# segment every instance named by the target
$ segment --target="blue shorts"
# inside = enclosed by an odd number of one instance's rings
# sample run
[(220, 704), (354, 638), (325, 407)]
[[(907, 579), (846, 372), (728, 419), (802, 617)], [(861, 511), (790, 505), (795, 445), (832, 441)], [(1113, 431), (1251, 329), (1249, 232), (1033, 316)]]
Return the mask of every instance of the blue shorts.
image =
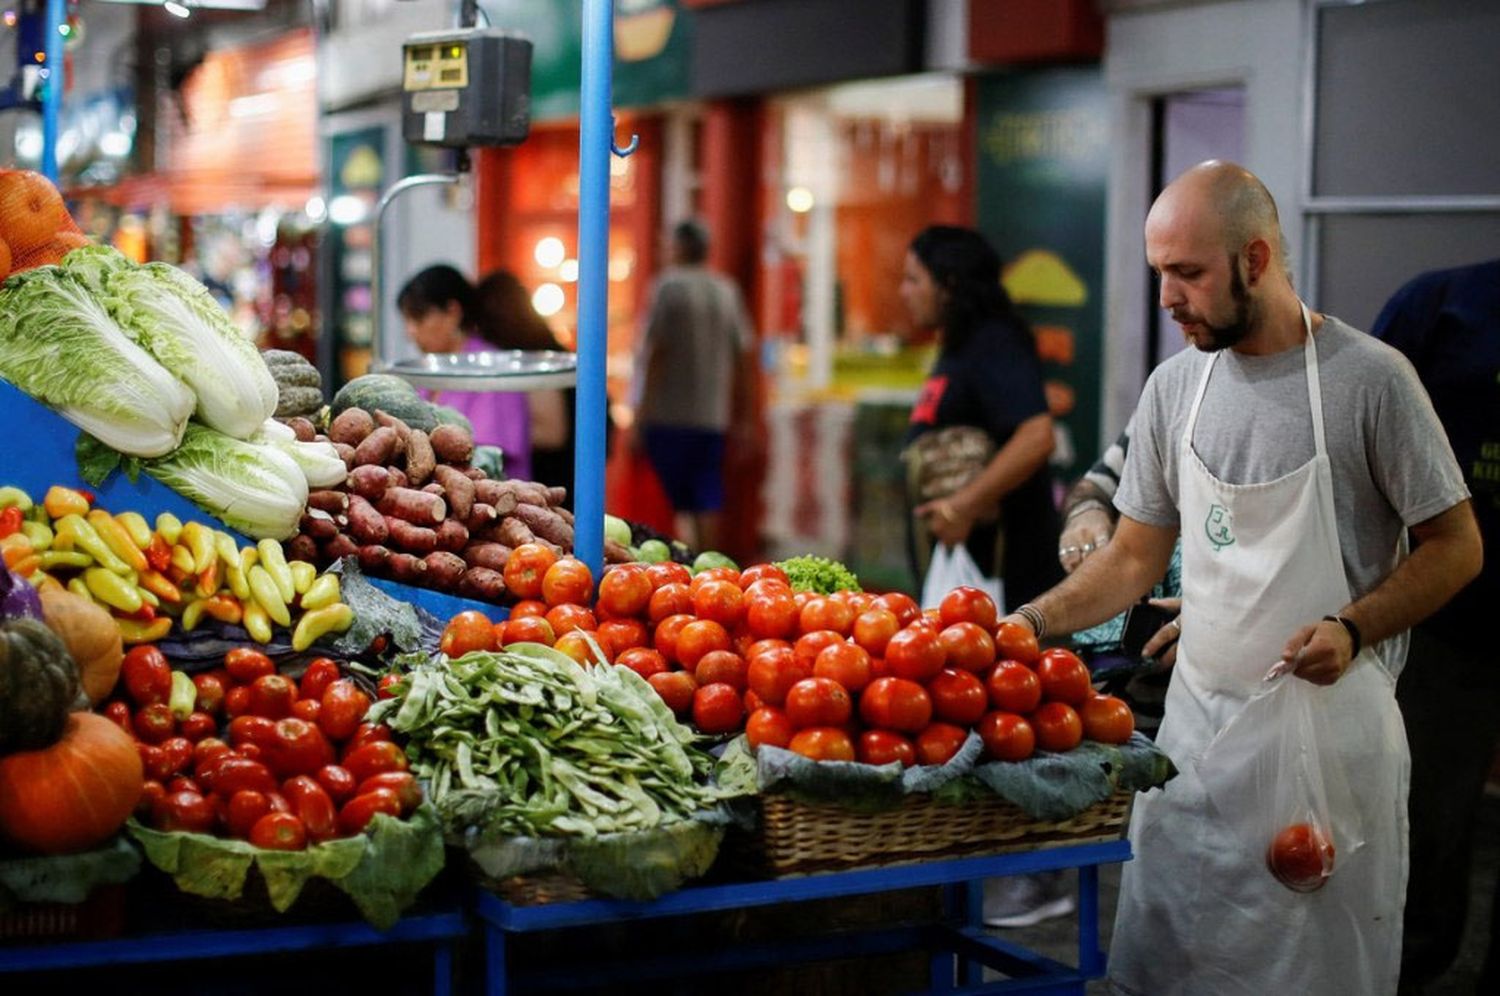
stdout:
[(725, 501), (723, 477), (725, 433), (696, 428), (667, 426), (643, 427), (642, 437), (647, 455), (670, 501), (678, 512), (714, 512), (722, 509)]

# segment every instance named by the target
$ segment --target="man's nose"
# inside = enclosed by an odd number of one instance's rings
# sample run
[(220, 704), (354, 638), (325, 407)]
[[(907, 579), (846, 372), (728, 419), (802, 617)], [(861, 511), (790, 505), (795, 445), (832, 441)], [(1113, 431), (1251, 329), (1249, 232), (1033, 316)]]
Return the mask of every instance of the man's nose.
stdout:
[(1160, 278), (1159, 297), (1159, 304), (1161, 308), (1169, 310), (1184, 301), (1177, 281), (1169, 275), (1164, 275)]

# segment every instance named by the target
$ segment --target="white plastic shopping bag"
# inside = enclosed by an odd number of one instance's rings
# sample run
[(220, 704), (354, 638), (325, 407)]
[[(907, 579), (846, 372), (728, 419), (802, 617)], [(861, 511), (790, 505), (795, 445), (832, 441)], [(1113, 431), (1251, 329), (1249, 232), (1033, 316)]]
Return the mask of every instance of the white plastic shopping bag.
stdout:
[(1288, 673), (1269, 680), (1267, 689), (1251, 699), (1220, 732), (1198, 761), (1197, 772), (1212, 806), (1255, 855), (1264, 855), (1267, 871), (1290, 890), (1314, 892), (1364, 843), (1364, 831), (1346, 767), (1337, 750), (1329, 705), (1333, 687), (1318, 686)]
[(1003, 583), (1001, 578), (984, 576), (964, 545), (948, 546), (939, 542), (933, 549), (927, 574), (924, 578), (920, 602), (923, 609), (937, 608), (946, 594), (957, 587), (968, 586), (976, 588), (990, 595), (1001, 615), (1005, 614)]

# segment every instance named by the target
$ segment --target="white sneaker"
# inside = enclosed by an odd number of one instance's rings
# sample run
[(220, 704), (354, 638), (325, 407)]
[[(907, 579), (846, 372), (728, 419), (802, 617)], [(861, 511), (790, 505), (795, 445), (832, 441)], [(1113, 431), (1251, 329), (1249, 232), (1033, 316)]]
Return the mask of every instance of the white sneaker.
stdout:
[(1065, 885), (1059, 872), (1032, 874), (985, 880), (984, 922), (986, 926), (998, 928), (1015, 928), (1031, 926), (1046, 920), (1071, 914), (1077, 906), (1071, 891), (1064, 891)]

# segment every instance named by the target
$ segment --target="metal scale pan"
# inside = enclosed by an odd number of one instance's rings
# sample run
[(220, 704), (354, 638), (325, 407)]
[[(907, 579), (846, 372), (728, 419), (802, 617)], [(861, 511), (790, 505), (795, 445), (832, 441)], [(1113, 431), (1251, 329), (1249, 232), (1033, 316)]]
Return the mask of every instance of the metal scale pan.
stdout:
[(573, 353), (558, 351), (511, 351), (426, 354), (379, 366), (379, 372), (400, 376), (417, 388), (456, 391), (532, 391), (571, 388), (577, 384), (577, 357)]

